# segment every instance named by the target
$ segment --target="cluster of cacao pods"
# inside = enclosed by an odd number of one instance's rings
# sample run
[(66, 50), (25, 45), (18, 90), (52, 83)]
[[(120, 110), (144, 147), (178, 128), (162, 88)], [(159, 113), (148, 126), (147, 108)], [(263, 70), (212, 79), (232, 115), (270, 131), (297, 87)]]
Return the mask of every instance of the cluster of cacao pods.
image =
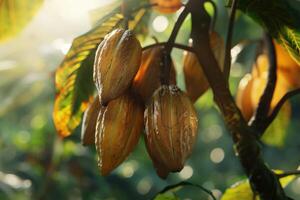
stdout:
[[(252, 72), (244, 76), (241, 80), (238, 89), (236, 101), (238, 106), (241, 110), (244, 117), (248, 122), (252, 117), (259, 103), (260, 98), (267, 84), (268, 76), (269, 62), (267, 54), (263, 53), (257, 57), (257, 59), (252, 68)], [(275, 42), (276, 57), (277, 65), (277, 80), (273, 96), (270, 107), (270, 114), (274, 108), (280, 100), (289, 90), (294, 89), (300, 87), (300, 67), (280, 45)]]
[[(98, 156), (98, 165), (102, 175), (107, 175), (125, 160), (137, 144), (144, 129), (145, 131), (145, 144), (158, 175), (165, 179), (170, 172), (178, 172), (183, 168), (186, 160), (190, 155), (197, 139), (198, 125), (197, 113), (192, 103), (206, 91), (209, 86), (196, 56), (189, 52), (185, 53), (184, 70), (187, 88), (187, 94), (179, 89), (176, 85), (176, 71), (170, 55), (166, 55), (164, 45), (157, 45), (143, 50), (139, 42), (130, 30), (117, 29), (106, 35), (98, 47), (95, 58), (93, 79), (97, 89), (98, 94), (85, 113), (82, 126), (82, 141), (83, 145), (95, 144)], [(222, 60), (223, 42), (217, 33), (211, 33), (211, 45), (218, 60)], [(167, 82), (161, 80), (167, 72)]]

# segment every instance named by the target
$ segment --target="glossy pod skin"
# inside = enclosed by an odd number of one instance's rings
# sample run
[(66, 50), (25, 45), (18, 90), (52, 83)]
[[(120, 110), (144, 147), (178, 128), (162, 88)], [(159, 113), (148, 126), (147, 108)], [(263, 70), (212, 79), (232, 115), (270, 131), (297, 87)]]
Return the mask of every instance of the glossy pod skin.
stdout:
[(168, 14), (173, 13), (180, 9), (182, 6), (181, 0), (150, 0), (150, 3), (158, 5), (153, 8), (155, 9), (159, 12), (161, 13)]
[(120, 96), (128, 88), (139, 68), (141, 59), (142, 48), (139, 42), (131, 31), (121, 29), (117, 29), (106, 35), (104, 39), (100, 44), (96, 52), (95, 60), (94, 65), (94, 81), (98, 90), (99, 95), (101, 104), (106, 105), (109, 101), (114, 99)]
[[(193, 103), (208, 90), (209, 86), (209, 84), (205, 76), (201, 66), (195, 54), (190, 52), (185, 52), (183, 69), (184, 75), (187, 94)], [(221, 69), (222, 70), (223, 70), (224, 54), (224, 43), (222, 38), (216, 32), (212, 32), (210, 35), (210, 43), (211, 47)]]
[(145, 140), (147, 149), (158, 174), (162, 178), (166, 178), (169, 172), (178, 172), (184, 167), (184, 163), (191, 153), (197, 139), (198, 121), (196, 112), (190, 100), (177, 86), (173, 85), (168, 86), (164, 85), (155, 91), (150, 102), (145, 111), (144, 115), (146, 134)]
[(134, 148), (138, 142), (141, 133), (143, 129), (143, 106), (132, 97), (132, 95), (127, 92), (125, 94), (114, 100), (110, 101), (105, 109), (100, 113), (97, 120), (95, 144), (98, 155), (98, 164), (100, 171), (103, 176), (107, 175), (114, 169), (123, 162)]
[[(162, 63), (163, 65), (163, 54), (164, 48), (161, 46), (155, 46), (157, 47), (150, 48), (143, 51), (142, 56), (142, 60), (141, 65), (133, 81), (132, 86), (133, 91), (140, 96), (144, 103), (146, 104), (150, 99), (155, 90), (161, 86), (161, 80), (160, 82)], [(171, 61), (170, 72), (170, 84), (176, 84), (176, 73), (175, 68), (173, 63)]]
[(95, 139), (96, 125), (99, 112), (103, 111), (103, 107), (100, 103), (99, 98), (99, 96), (97, 95), (92, 103), (85, 112), (83, 118), (81, 133), (81, 141), (83, 145), (90, 145), (95, 144)]

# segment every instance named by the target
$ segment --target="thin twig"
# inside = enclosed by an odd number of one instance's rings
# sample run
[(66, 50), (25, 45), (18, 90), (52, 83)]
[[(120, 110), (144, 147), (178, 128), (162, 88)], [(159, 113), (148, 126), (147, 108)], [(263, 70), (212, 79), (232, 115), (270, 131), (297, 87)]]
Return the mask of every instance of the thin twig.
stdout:
[[(194, 52), (194, 49), (193, 48), (182, 44), (176, 43), (174, 43), (173, 46), (173, 48), (175, 48), (191, 52)], [(165, 46), (166, 44), (166, 42), (159, 42), (161, 43), (157, 43), (153, 44), (143, 47), (143, 51), (147, 49), (152, 48), (158, 46)]]
[(180, 28), (188, 14), (189, 14), (188, 8), (186, 6), (180, 15), (177, 20), (170, 36), (166, 44), (165, 43), (166, 53), (169, 54), (170, 54), (172, 50), (172, 46), (173, 47), (178, 33)]
[(225, 80), (227, 80), (227, 84), (230, 75), (231, 63), (231, 57), (232, 39), (234, 27), (235, 16), (237, 8), (238, 0), (233, 0), (232, 4), (230, 17), (229, 22), (227, 35), (226, 40), (225, 53), (224, 66), (224, 70)]
[(250, 125), (252, 127), (256, 130), (261, 134), (263, 134), (262, 129), (262, 127), (265, 127), (264, 122), (265, 120), (268, 116), (272, 99), (274, 94), (276, 84), (277, 80), (277, 73), (276, 75), (277, 69), (276, 53), (272, 37), (268, 34), (266, 33), (265, 37), (265, 41), (267, 48), (268, 55), (269, 61), (269, 67), (267, 84), (261, 97), (259, 101), (259, 105), (258, 105), (254, 119)]
[(300, 94), (300, 88), (296, 89), (285, 94), (280, 100), (275, 107), (273, 111), (270, 116), (266, 119), (264, 123), (264, 127), (262, 127), (262, 129), (264, 132), (267, 128), (274, 120), (278, 114), (280, 110), (286, 101), (295, 96), (299, 94)]
[[(216, 198), (211, 191), (207, 189), (200, 185), (191, 183), (189, 182), (184, 181), (173, 185), (170, 185), (166, 187), (161, 191), (157, 194), (162, 194), (166, 192), (170, 191), (177, 188), (181, 186), (191, 186), (196, 187), (200, 189), (209, 195), (214, 199), (212, 200), (216, 200)], [(154, 196), (153, 200), (155, 198)]]
[(300, 175), (300, 170), (296, 170), (292, 171), (288, 171), (280, 174), (277, 174), (277, 176), (279, 179), (282, 178), (293, 175)]

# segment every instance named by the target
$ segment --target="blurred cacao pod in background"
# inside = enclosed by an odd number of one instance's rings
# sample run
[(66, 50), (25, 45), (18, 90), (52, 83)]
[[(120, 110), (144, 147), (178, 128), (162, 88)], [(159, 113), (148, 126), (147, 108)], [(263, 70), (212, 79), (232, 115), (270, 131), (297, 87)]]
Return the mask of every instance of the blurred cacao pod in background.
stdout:
[(109, 102), (107, 106), (103, 111), (103, 113), (100, 113), (97, 121), (96, 130), (96, 135), (95, 142), (96, 148), (98, 155), (98, 165), (100, 169), (102, 175), (107, 175), (114, 169), (124, 161), (137, 144), (141, 133), (143, 129), (143, 107), (130, 93), (125, 93), (125, 94), (116, 99)]
[(160, 12), (166, 14), (173, 13), (180, 9), (182, 6), (181, 0), (150, 0), (150, 3), (154, 4), (158, 4), (153, 8)]
[[(261, 54), (263, 55), (258, 56), (257, 60), (252, 69), (253, 82), (251, 96), (252, 106), (255, 110), (257, 108), (260, 98), (264, 91), (267, 84), (269, 64), (268, 57), (266, 54)], [(278, 68), (277, 73), (277, 80), (276, 85), (271, 104), (271, 111), (276, 105), (279, 101), (286, 93), (289, 89), (290, 88), (289, 84), (286, 80), (283, 75)]]
[[(205, 76), (201, 66), (195, 54), (191, 52), (184, 52), (184, 62), (183, 69), (186, 88), (187, 94), (193, 103), (208, 90), (209, 86), (209, 84)], [(223, 71), (224, 59), (224, 42), (222, 38), (216, 32), (212, 32), (210, 35), (210, 44), (213, 51), (215, 57), (222, 71)]]
[[(268, 56), (265, 54), (260, 54), (257, 59), (253, 66), (251, 74), (252, 75), (248, 74), (241, 79), (237, 93), (237, 99), (236, 99), (238, 107), (240, 108), (244, 117), (248, 121), (254, 113), (258, 106), (261, 97), (264, 91), (267, 84), (268, 76), (269, 65)], [(271, 112), (283, 96), (288, 92), (291, 87), (290, 83), (286, 79), (284, 75), (278, 67), (277, 70), (277, 80), (273, 96), (270, 107), (270, 112)]]
[(118, 97), (128, 88), (139, 68), (141, 59), (141, 55), (142, 51), (141, 46), (139, 42), (131, 31), (121, 29), (117, 29), (106, 35), (104, 39), (100, 44), (97, 50), (95, 59), (94, 68), (94, 81), (98, 90), (99, 95), (101, 104), (105, 105), (109, 101)]
[(84, 114), (83, 119), (81, 133), (81, 141), (83, 145), (90, 145), (95, 144), (95, 136), (96, 126), (98, 115), (100, 112), (103, 113), (103, 108), (101, 104), (100, 103), (99, 96), (97, 95), (92, 103), (87, 109)]
[[(163, 60), (163, 55), (164, 47), (162, 46), (157, 46), (144, 50), (142, 54), (142, 60), (141, 65), (133, 81), (132, 87), (135, 93), (139, 95), (141, 97), (145, 104), (148, 102), (155, 90), (161, 86), (161, 79), (160, 81), (162, 69), (161, 71), (161, 69), (164, 63)], [(170, 84), (176, 84), (176, 73), (173, 62), (171, 62), (170, 71)]]
[(168, 86), (164, 85), (155, 91), (144, 113), (146, 134), (145, 140), (147, 149), (159, 176), (163, 178), (166, 178), (169, 172), (178, 172), (183, 168), (186, 160), (191, 153), (197, 139), (198, 121), (196, 112), (189, 98), (175, 85), (170, 85)]
[(248, 121), (249, 121), (253, 114), (254, 113), (254, 109), (252, 105), (251, 96), (252, 91), (253, 79), (251, 74), (246, 74), (241, 80), (239, 84), (237, 93), (236, 102), (238, 107), (240, 108), (243, 115), (247, 122)]

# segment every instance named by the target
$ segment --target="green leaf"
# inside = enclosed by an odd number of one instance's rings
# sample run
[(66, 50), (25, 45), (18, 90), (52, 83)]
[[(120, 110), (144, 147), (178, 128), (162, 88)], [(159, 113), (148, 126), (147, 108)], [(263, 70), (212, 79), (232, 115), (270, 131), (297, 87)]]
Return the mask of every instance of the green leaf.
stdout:
[(287, 136), (287, 128), (289, 125), (290, 120), (291, 116), (291, 105), (288, 103), (286, 103), (282, 108), (275, 120), (272, 123), (268, 128), (264, 134), (262, 138), (262, 140), (265, 144), (276, 147), (283, 147), (285, 143), (285, 140)]
[(120, 14), (120, 8), (118, 8), (102, 18), (92, 30), (74, 40), (70, 49), (56, 72), (55, 81), (57, 92), (54, 107), (53, 117), (56, 128), (59, 134), (64, 137), (70, 135), (75, 128), (80, 124), (82, 115), (93, 95), (94, 89), (93, 78), (92, 80), (93, 66), (95, 53), (98, 46), (106, 35), (121, 24), (123, 20), (123, 15)]
[[(250, 186), (250, 184), (248, 180), (243, 180), (238, 182), (233, 185), (228, 189), (225, 192), (221, 199), (222, 200), (234, 200), (238, 199), (249, 200), (257, 200), (261, 199), (257, 196), (255, 197)], [(282, 187), (286, 187), (289, 183), (295, 179), (295, 176), (293, 175), (285, 177), (281, 179), (280, 178), (280, 182), (282, 186)], [(277, 174), (280, 174), (284, 172), (281, 170), (275, 170), (273, 171)]]
[(31, 20), (41, 6), (43, 2), (43, 0), (0, 0), (0, 42), (6, 41), (21, 32), (24, 28)]
[(240, 0), (238, 7), (243, 11), (250, 16), (269, 32), (277, 41), (280, 44), (285, 48), (298, 64), (300, 64), (300, 22), (299, 20), (300, 16), (298, 11), (292, 6), (284, 0)]
[(159, 194), (157, 195), (154, 200), (179, 200), (179, 199), (174, 193), (170, 192), (162, 194)]

